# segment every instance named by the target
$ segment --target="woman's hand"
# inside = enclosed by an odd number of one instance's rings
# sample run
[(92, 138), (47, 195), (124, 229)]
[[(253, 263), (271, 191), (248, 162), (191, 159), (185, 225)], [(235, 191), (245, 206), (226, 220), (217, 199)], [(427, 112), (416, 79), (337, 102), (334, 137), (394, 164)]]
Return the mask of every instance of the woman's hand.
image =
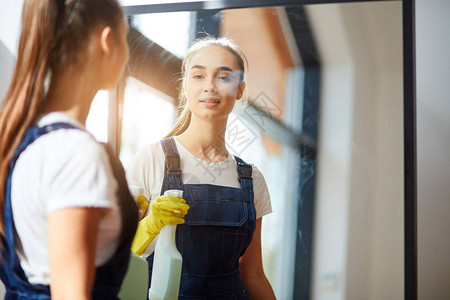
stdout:
[(139, 210), (139, 220), (140, 220), (145, 216), (149, 206), (149, 202), (145, 196), (141, 195), (140, 194), (137, 198), (137, 203)]
[(171, 195), (165, 195), (159, 197), (152, 202), (149, 215), (142, 219), (139, 223), (131, 248), (132, 251), (139, 256), (143, 254), (145, 250), (151, 242), (159, 233), (162, 227), (169, 224), (182, 224), (185, 222), (183, 218), (187, 214), (189, 207), (184, 199)]

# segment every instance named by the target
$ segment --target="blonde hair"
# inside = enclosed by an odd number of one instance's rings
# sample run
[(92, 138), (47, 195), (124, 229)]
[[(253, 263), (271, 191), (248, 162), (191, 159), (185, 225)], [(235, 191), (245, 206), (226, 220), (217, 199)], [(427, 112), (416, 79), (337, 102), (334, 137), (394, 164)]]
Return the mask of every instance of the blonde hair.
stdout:
[(217, 38), (209, 36), (207, 37), (196, 40), (188, 50), (187, 53), (182, 62), (181, 76), (180, 81), (181, 81), (180, 90), (178, 98), (179, 103), (178, 108), (179, 115), (175, 124), (169, 133), (165, 137), (165, 138), (178, 135), (186, 131), (189, 126), (191, 119), (191, 112), (187, 104), (187, 99), (185, 95), (185, 82), (187, 67), (192, 57), (200, 51), (208, 47), (213, 46), (221, 47), (231, 52), (235, 57), (241, 72), (240, 77), (240, 83), (244, 82), (247, 61), (245, 56), (236, 44), (230, 39), (226, 37)]

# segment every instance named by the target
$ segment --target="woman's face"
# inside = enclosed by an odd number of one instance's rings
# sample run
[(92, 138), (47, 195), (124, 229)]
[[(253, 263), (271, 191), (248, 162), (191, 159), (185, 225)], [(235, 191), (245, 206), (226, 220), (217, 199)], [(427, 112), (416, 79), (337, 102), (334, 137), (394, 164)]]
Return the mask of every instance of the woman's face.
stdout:
[(234, 106), (235, 100), (241, 98), (245, 85), (240, 83), (241, 70), (239, 68), (235, 55), (231, 52), (219, 46), (208, 46), (191, 57), (186, 69), (186, 75), (184, 88), (189, 107), (193, 115), (202, 118), (210, 119), (215, 118), (227, 118)]

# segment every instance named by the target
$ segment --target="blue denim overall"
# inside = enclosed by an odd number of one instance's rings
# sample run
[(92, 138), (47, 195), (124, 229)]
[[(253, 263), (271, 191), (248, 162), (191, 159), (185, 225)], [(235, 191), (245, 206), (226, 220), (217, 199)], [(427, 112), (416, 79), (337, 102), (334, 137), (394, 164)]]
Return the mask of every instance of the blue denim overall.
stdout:
[[(21, 266), (19, 259), (15, 250), (15, 240), (14, 236), (15, 230), (11, 202), (11, 188), (12, 172), (19, 155), (25, 150), (27, 146), (34, 142), (37, 138), (54, 130), (63, 129), (78, 129), (68, 123), (55, 123), (42, 127), (33, 126), (28, 129), (23, 139), (15, 153), (11, 161), (9, 175), (7, 182), (5, 197), (4, 220), (5, 238), (2, 237), (2, 248), (0, 262), (0, 277), (6, 288), (5, 300), (20, 299), (34, 299), (43, 300), (51, 299), (49, 286), (40, 284), (30, 284), (27, 279)], [(138, 214), (137, 206), (130, 193), (126, 183), (124, 171), (121, 164), (114, 156), (107, 146), (106, 147), (114, 175), (119, 185), (118, 193), (122, 224), (120, 240), (116, 251), (111, 259), (101, 266), (97, 267), (92, 296), (93, 300), (119, 299), (117, 295), (128, 267), (131, 243), (137, 226)]]
[[(180, 159), (175, 142), (172, 137), (161, 141), (165, 156), (165, 173), (161, 193), (162, 194), (169, 189), (179, 189), (184, 191), (183, 196), (190, 208), (188, 213), (185, 217), (185, 223), (177, 226), (176, 237), (177, 247), (183, 258), (179, 298), (184, 300), (193, 299), (197, 300), (204, 299), (250, 299), (240, 277), (239, 264), (239, 259), (244, 253), (252, 239), (256, 224), (256, 214), (253, 197), (252, 167), (236, 156), (239, 180), (242, 188), (227, 187), (208, 184), (183, 184), (181, 174)], [(153, 254), (148, 257), (150, 276), (149, 286), (150, 285), (152, 272)]]

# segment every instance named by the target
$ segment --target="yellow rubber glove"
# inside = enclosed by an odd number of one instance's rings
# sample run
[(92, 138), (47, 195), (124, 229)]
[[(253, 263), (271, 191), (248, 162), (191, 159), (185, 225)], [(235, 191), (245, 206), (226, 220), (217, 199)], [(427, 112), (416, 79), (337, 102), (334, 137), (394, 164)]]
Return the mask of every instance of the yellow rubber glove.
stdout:
[(141, 195), (140, 194), (137, 198), (137, 203), (139, 210), (139, 220), (141, 220), (145, 215), (149, 206), (149, 202), (146, 198), (145, 196)]
[(169, 224), (182, 224), (186, 221), (182, 218), (187, 214), (189, 207), (184, 199), (171, 195), (166, 195), (158, 197), (151, 205), (150, 213), (138, 223), (138, 227), (131, 247), (131, 251), (138, 255), (142, 255), (148, 246), (159, 233), (163, 226)]

